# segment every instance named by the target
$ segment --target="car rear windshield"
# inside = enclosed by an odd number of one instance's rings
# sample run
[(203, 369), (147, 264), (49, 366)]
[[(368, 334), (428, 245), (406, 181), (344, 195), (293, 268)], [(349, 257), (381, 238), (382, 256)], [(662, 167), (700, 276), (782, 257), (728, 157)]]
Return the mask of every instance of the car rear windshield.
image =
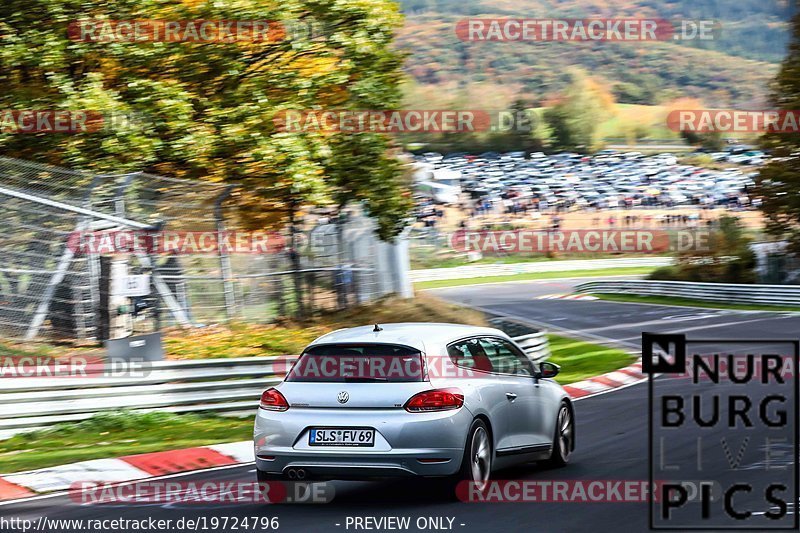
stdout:
[(286, 381), (295, 382), (336, 382), (341, 383), (372, 382), (417, 382), (425, 380), (422, 355), (418, 350), (405, 346), (381, 344), (340, 344), (338, 345), (320, 345), (311, 347), (304, 352), (286, 377)]

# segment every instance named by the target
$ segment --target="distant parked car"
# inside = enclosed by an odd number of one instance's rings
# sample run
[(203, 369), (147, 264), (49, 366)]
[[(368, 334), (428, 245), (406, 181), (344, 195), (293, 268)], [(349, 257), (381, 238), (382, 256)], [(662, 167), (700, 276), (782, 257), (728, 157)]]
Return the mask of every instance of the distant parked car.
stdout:
[[(488, 152), (479, 157), (467, 155), (454, 157), (431, 153), (416, 157), (414, 181), (459, 186), (474, 200), (483, 198), (495, 201), (509, 197), (512, 188), (516, 190), (512, 195), (515, 200), (528, 198), (527, 190), (541, 200), (537, 205), (539, 209), (562, 208), (637, 206), (645, 197), (647, 206), (697, 204), (705, 204), (705, 199), (714, 197), (720, 182), (731, 182), (725, 188), (727, 194), (748, 196), (748, 182), (739, 169), (714, 170), (678, 163), (675, 154), (647, 155), (606, 150), (590, 156), (571, 153), (546, 154), (539, 152), (531, 153), (528, 159), (521, 157), (522, 152), (497, 153)], [(737, 154), (729, 151), (711, 153), (712, 159), (753, 166), (765, 164), (764, 152), (744, 145), (729, 146)], [(457, 203), (452, 190), (432, 191), (428, 185), (415, 186), (417, 194), (440, 203)], [(655, 190), (664, 194), (643, 195), (645, 190)]]

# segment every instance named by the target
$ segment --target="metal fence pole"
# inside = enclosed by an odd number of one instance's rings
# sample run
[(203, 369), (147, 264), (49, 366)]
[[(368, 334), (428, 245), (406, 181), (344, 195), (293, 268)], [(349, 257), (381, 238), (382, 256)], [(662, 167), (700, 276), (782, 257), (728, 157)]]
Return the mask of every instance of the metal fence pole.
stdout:
[[(233, 320), (236, 316), (236, 303), (235, 288), (233, 284), (233, 273), (229, 251), (219, 244), (217, 248), (220, 264), (220, 269), (223, 286), (223, 290), (227, 320)], [(223, 242), (222, 237), (225, 231), (225, 224), (224, 217), (222, 213), (222, 204), (230, 195), (235, 186), (230, 185), (219, 195), (214, 204), (214, 214), (218, 236), (217, 243)]]

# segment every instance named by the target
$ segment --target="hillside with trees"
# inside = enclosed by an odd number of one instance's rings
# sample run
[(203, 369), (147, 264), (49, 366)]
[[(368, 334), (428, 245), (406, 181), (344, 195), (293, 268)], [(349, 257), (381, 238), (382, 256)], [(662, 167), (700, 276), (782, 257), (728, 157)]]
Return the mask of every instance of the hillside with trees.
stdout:
[[(624, 104), (660, 104), (682, 97), (696, 98), (719, 107), (755, 108), (767, 104), (768, 81), (777, 73), (778, 64), (785, 54), (789, 36), (788, 22), (795, 7), (789, 0), (758, 2), (754, 0), (731, 1), (590, 0), (553, 2), (544, 0), (401, 0), (406, 21), (398, 36), (398, 45), (408, 53), (405, 69), (413, 81), (406, 89), (407, 98), (412, 102), (423, 98), (426, 92), (447, 93), (455, 98), (468, 94), (470, 86), (481, 85), (481, 94), (491, 94), (497, 104), (508, 106), (519, 97), (539, 106), (560, 95), (570, 84), (569, 66), (580, 67), (608, 86), (617, 101)], [(671, 20), (692, 19), (715, 20), (721, 26), (713, 41), (655, 42), (464, 42), (457, 37), (454, 29), (457, 22), (466, 17), (567, 18), (604, 17), (608, 18), (645, 17)]]

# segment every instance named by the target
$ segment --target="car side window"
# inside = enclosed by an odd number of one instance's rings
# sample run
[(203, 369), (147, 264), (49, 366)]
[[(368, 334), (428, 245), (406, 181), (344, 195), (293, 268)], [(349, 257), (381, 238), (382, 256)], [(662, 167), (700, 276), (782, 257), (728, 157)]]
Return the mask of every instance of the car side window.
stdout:
[(492, 362), (479, 340), (475, 338), (454, 343), (448, 346), (448, 354), (452, 362), (458, 366), (465, 368), (473, 369), (486, 372), (493, 372)]
[(458, 366), (466, 368), (474, 368), (474, 362), (465, 341), (448, 346), (448, 354), (452, 362)]
[(506, 374), (510, 374), (526, 376), (533, 376), (533, 366), (529, 359), (509, 342), (498, 338), (492, 338), (488, 337), (479, 339), (480, 344), (490, 361), (494, 372)]

